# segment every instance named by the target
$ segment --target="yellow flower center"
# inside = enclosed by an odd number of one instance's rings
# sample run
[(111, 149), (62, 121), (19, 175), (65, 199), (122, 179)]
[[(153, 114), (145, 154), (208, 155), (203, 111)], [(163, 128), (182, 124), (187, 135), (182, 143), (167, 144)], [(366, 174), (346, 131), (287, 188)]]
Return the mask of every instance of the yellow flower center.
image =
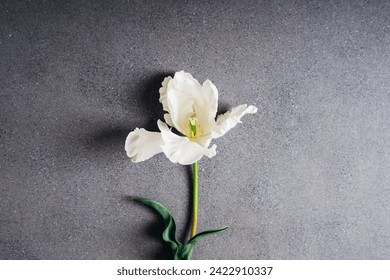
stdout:
[(184, 126), (184, 134), (191, 139), (194, 139), (202, 135), (203, 135), (204, 132), (199, 123), (197, 118), (195, 117), (191, 117), (187, 119), (188, 123), (188, 127)]

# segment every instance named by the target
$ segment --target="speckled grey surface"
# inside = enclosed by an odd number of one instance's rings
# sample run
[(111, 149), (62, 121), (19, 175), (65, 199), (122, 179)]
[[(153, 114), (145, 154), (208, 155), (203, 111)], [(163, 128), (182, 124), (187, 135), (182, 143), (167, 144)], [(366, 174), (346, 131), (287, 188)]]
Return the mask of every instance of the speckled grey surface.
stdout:
[(158, 99), (158, 89), (163, 77), (179, 70), (186, 70), (202, 82), (208, 77), (219, 88), (221, 112), (244, 102), (259, 107), (258, 114), (245, 116), (242, 123), (216, 142), (218, 153), (214, 158), (200, 160), (200, 230), (230, 225), (229, 231), (201, 240), (194, 253), (194, 259), (390, 259), (390, 1), (272, 1), (125, 1), (0, 1), (0, 192), (0, 259), (146, 259), (167, 257), (157, 232), (162, 226), (154, 212), (126, 200), (128, 196), (139, 196), (159, 200), (170, 208), (178, 223), (180, 237), (187, 231), (190, 175), (188, 167), (172, 164), (162, 154), (142, 163), (134, 164), (125, 156), (124, 143), (127, 134), (137, 126), (157, 131), (156, 121), (163, 115)]

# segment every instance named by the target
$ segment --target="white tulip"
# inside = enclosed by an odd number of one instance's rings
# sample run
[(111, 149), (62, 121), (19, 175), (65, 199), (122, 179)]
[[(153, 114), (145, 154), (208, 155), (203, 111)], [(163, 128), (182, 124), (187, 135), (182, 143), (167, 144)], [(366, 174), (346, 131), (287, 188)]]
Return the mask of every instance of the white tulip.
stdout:
[[(202, 85), (188, 73), (181, 71), (175, 73), (173, 78), (169, 76), (165, 78), (159, 91), (163, 110), (167, 112), (164, 116), (165, 122), (159, 120), (157, 122), (160, 132), (151, 132), (144, 129), (137, 128), (128, 135), (125, 144), (125, 150), (133, 162), (140, 162), (148, 159), (157, 154), (162, 152), (174, 163), (179, 163), (185, 165), (193, 164), (201, 159), (204, 155), (210, 158), (216, 154), (216, 144), (209, 148), (211, 140), (222, 136), (232, 128), (242, 121), (239, 120), (246, 114), (253, 114), (257, 112), (257, 108), (253, 106), (240, 105), (221, 115), (216, 118), (218, 101), (218, 91), (214, 84), (207, 79)], [(178, 135), (172, 132), (169, 126), (174, 128), (183, 135)]]

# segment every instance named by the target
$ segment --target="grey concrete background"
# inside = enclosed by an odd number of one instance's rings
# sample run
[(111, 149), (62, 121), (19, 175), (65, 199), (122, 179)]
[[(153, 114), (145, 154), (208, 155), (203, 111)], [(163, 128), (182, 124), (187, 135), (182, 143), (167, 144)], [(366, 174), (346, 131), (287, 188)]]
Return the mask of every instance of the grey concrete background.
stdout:
[(157, 131), (156, 121), (163, 115), (158, 99), (158, 87), (164, 76), (184, 69), (202, 82), (208, 78), (219, 88), (221, 112), (245, 102), (259, 107), (257, 115), (244, 116), (243, 123), (215, 142), (218, 146), (216, 157), (200, 161), (200, 230), (230, 225), (229, 231), (201, 240), (194, 252), (194, 259), (390, 259), (390, 2), (386, 1), (144, 1), (1, 1), (0, 8), (0, 149), (0, 259), (147, 259), (168, 257), (158, 235), (162, 224), (152, 211), (128, 201), (127, 196), (139, 196), (158, 200), (170, 208), (178, 223), (179, 236), (183, 238), (188, 230), (188, 212), (190, 189), (190, 171), (188, 167), (172, 164), (162, 154), (140, 164), (134, 164), (125, 156), (124, 143), (127, 134), (137, 126)]

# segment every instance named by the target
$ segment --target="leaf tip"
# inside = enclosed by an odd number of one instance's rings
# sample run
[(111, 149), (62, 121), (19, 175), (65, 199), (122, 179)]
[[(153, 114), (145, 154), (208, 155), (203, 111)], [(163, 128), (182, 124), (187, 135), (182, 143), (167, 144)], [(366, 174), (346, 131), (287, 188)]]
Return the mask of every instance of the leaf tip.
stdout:
[(138, 202), (142, 203), (143, 202), (147, 200), (139, 197), (135, 197), (129, 196), (129, 200), (131, 201)]

